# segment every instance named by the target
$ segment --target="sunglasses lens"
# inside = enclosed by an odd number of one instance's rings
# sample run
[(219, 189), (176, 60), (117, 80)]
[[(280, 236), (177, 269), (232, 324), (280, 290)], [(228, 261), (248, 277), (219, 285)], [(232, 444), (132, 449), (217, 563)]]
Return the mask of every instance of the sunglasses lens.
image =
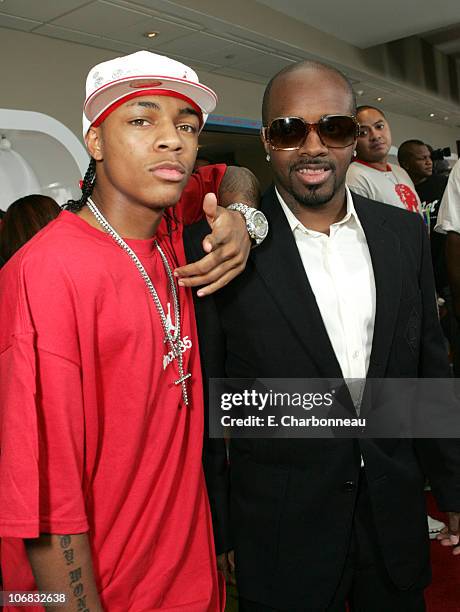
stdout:
[(285, 117), (283, 118), (275, 119), (271, 124), (268, 131), (268, 139), (271, 145), (276, 149), (294, 149), (300, 146), (304, 140), (306, 135), (306, 125), (300, 118), (294, 117)]
[(321, 118), (317, 124), (308, 124), (302, 119), (298, 117), (288, 117), (278, 118), (272, 121), (267, 131), (268, 140), (274, 149), (287, 150), (300, 148), (305, 140), (308, 131), (314, 129), (318, 131), (321, 141), (325, 146), (333, 148), (343, 148), (352, 144), (357, 136), (357, 124), (353, 117), (345, 115), (326, 115)]
[(322, 118), (319, 123), (318, 129), (321, 139), (326, 146), (339, 148), (351, 145), (355, 140), (357, 132), (357, 125), (351, 116), (329, 115)]

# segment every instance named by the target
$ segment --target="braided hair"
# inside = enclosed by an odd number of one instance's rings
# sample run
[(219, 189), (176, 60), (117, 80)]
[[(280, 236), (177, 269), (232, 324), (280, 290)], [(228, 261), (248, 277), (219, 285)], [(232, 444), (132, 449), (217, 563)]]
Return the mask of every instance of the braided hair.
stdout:
[[(64, 204), (63, 209), (73, 212), (77, 212), (81, 210), (92, 193), (96, 182), (96, 160), (91, 157), (88, 168), (81, 184), (81, 188), (82, 194), (79, 200), (69, 200)], [(173, 232), (177, 230), (178, 226), (178, 222), (174, 210), (167, 209), (165, 212), (165, 218), (168, 230), (167, 233), (170, 238)]]
[(82, 209), (85, 204), (87, 200), (91, 195), (95, 184), (96, 174), (96, 160), (93, 158), (91, 158), (89, 165), (82, 182), (81, 187), (82, 194), (79, 200), (68, 200), (66, 204), (62, 207), (71, 212), (77, 212)]

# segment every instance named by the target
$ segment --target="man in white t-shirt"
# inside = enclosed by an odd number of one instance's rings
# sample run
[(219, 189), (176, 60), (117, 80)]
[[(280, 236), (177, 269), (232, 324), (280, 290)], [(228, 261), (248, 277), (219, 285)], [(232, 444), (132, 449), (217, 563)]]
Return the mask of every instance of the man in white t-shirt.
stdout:
[[(446, 247), (446, 258), (449, 283), (452, 296), (454, 312), (459, 328), (460, 326), (460, 159), (452, 169), (440, 206), (435, 231), (445, 234), (447, 234)], [(460, 372), (460, 341), (457, 334), (457, 346), (454, 346), (454, 373)]]
[(357, 157), (348, 170), (346, 180), (349, 187), (352, 191), (369, 198), (415, 212), (421, 212), (420, 200), (416, 192), (414, 184), (405, 170), (399, 166), (388, 163), (388, 156), (392, 141), (390, 128), (383, 112), (375, 107), (367, 106), (360, 106), (357, 110), (357, 118), (360, 125), (360, 129), (356, 147)]
[(441, 233), (455, 234), (456, 236), (460, 236), (460, 159), (454, 166), (450, 174), (446, 189), (443, 195), (442, 201), (439, 209), (437, 223), (435, 230)]

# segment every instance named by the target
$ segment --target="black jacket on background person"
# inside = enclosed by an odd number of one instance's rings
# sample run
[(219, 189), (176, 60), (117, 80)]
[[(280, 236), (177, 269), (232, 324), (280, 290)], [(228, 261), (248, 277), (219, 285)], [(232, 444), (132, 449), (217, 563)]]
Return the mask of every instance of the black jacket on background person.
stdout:
[(445, 257), (446, 235), (434, 231), (437, 220), (438, 213), (444, 191), (447, 185), (448, 177), (441, 175), (433, 175), (414, 186), (422, 204), (422, 208), (429, 217), (430, 222), (429, 229), (432, 258), (435, 280), (435, 284), (438, 291), (444, 288), (448, 285), (447, 270)]
[[(234, 546), (239, 594), (246, 599), (280, 609), (325, 609), (340, 579), (349, 543), (362, 454), (381, 551), (390, 577), (401, 590), (417, 584), (422, 588), (430, 581), (429, 551), (424, 490), (424, 474), (428, 475), (441, 511), (460, 509), (460, 447), (457, 441), (382, 439), (232, 439), (230, 446), (230, 462), (227, 466), (223, 440), (205, 440), (204, 460), (218, 553)], [(244, 273), (213, 297), (195, 300), (205, 384), (208, 377), (253, 378), (342, 378), (341, 370), (330, 341), (285, 215), (272, 188), (264, 196), (261, 207), (270, 222), (269, 234), (262, 245), (253, 250)], [(368, 242), (376, 284), (376, 315), (368, 378), (449, 377), (449, 368), (438, 320), (427, 230), (419, 216), (353, 194), (354, 204)], [(209, 230), (199, 225), (187, 229), (184, 239), (190, 262), (201, 255), (200, 240)]]

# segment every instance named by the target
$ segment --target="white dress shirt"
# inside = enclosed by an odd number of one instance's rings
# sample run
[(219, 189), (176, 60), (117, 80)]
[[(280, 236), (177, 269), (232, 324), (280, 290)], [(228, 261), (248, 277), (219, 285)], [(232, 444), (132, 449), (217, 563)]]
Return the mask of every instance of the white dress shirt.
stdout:
[(347, 211), (343, 219), (330, 226), (330, 235), (306, 228), (296, 217), (285, 203), (277, 190), (277, 195), (289, 223), (309, 281), (321, 314), (326, 330), (345, 379), (365, 379), (368, 369), (373, 337), (376, 303), (374, 274), (370, 255), (364, 231), (355, 210), (350, 190), (346, 187)]

